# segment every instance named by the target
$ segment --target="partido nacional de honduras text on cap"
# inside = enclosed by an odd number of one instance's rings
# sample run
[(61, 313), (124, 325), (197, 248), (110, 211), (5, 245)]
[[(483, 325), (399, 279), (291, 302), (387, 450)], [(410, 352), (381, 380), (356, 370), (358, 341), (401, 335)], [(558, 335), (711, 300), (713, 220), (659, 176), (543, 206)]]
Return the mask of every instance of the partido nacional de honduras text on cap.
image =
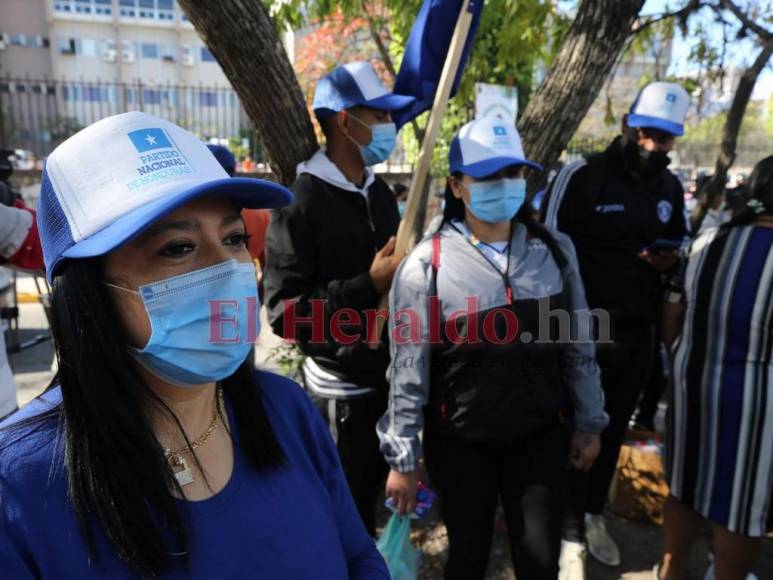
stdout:
[(690, 102), (688, 93), (683, 87), (675, 83), (661, 82), (655, 82), (645, 86), (639, 93), (630, 110), (627, 120), (627, 126), (635, 128), (653, 128), (662, 130), (677, 136), (684, 135), (684, 122)]
[(415, 97), (395, 94), (388, 91), (381, 81), (370, 63), (359, 61), (337, 67), (330, 73), (319, 81), (315, 89), (313, 104), (313, 111), (319, 119), (323, 119), (342, 110), (358, 106), (362, 106), (380, 110), (393, 111), (402, 109), (413, 103)]
[(139, 233), (158, 219), (190, 200), (209, 195), (224, 197), (245, 208), (272, 208), (284, 206), (292, 200), (292, 194), (279, 184), (257, 179), (229, 177), (204, 143), (186, 130), (154, 116), (139, 112), (130, 112), (105, 118), (80, 131), (58, 146), (47, 159), (43, 173), (37, 219), (48, 279), (52, 279), (63, 260), (103, 255)]
[(475, 178), (482, 178), (514, 165), (525, 165), (538, 170), (543, 169), (540, 165), (525, 158), (521, 140), (516, 128), (505, 121), (496, 117), (485, 117), (465, 124), (451, 142), (449, 156), (449, 169), (451, 173), (460, 172)]

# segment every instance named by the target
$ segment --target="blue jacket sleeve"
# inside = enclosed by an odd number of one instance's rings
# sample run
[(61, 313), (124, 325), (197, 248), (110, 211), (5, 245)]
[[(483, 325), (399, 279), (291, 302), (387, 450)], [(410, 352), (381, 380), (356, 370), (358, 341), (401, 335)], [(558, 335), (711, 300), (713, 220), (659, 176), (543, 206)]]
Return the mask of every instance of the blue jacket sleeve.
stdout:
[(389, 580), (389, 574), (384, 559), (378, 551), (374, 541), (368, 534), (361, 520), (342, 469), (337, 451), (328, 428), (323, 421), (320, 414), (309, 401), (311, 427), (321, 455), (320, 461), (323, 466), (325, 480), (331, 499), (337, 522), (341, 544), (347, 561), (350, 580)]

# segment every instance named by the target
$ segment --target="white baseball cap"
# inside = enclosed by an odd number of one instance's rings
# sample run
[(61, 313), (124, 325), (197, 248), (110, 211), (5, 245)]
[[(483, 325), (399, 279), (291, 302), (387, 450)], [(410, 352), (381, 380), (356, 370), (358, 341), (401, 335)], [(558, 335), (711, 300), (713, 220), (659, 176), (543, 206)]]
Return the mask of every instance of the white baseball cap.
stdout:
[(362, 61), (357, 61), (337, 67), (318, 82), (315, 90), (312, 107), (317, 117), (322, 119), (343, 110), (358, 106), (368, 107), (373, 109), (391, 111), (403, 109), (412, 104), (416, 98), (412, 96), (394, 94), (387, 89), (381, 81), (370, 63)]
[(59, 145), (48, 158), (42, 175), (41, 192), (37, 217), (47, 276), (50, 281), (64, 260), (103, 255), (135, 236), (157, 220), (190, 200), (211, 195), (229, 199), (242, 208), (272, 208), (284, 206), (292, 200), (292, 194), (280, 184), (258, 179), (229, 177), (205, 144), (189, 132), (169, 122), (145, 113), (128, 112), (103, 119), (85, 128)]
[(684, 123), (690, 101), (687, 91), (680, 84), (665, 82), (655, 82), (647, 85), (642, 89), (631, 107), (627, 120), (627, 126), (635, 128), (654, 128), (662, 130), (677, 136), (684, 135)]
[(521, 140), (516, 128), (505, 121), (496, 117), (485, 117), (465, 124), (451, 142), (449, 156), (449, 173), (460, 172), (477, 179), (485, 177), (512, 165), (523, 165), (542, 170), (540, 165), (525, 158)]

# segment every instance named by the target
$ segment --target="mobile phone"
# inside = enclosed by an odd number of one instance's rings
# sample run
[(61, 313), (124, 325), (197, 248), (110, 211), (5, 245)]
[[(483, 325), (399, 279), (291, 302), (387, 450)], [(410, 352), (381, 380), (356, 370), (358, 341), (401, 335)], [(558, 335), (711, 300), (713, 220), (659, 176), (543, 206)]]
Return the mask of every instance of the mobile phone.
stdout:
[(664, 239), (657, 239), (644, 249), (650, 254), (678, 250), (682, 247), (682, 240)]

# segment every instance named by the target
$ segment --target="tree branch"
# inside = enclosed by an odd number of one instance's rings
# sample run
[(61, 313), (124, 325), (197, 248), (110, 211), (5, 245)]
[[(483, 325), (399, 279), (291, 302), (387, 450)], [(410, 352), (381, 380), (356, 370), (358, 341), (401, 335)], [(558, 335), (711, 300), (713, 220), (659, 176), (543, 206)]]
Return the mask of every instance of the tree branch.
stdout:
[(666, 12), (660, 15), (638, 22), (632, 27), (631, 34), (635, 35), (657, 23), (672, 18), (685, 19), (693, 13), (702, 8), (709, 5), (708, 2), (704, 2), (700, 0), (690, 0), (684, 7), (678, 10), (670, 12)]
[(731, 0), (719, 0), (720, 6), (730, 11), (741, 23), (743, 27), (753, 31), (765, 42), (773, 39), (773, 31), (770, 31), (758, 24), (745, 13)]
[(694, 228), (699, 227), (708, 209), (712, 204), (717, 195), (721, 194), (725, 187), (727, 172), (735, 161), (737, 141), (747, 106), (758, 78), (773, 54), (773, 37), (767, 41), (751, 66), (745, 70), (738, 84), (724, 125), (720, 152), (716, 161), (714, 174), (706, 184), (700, 195), (700, 202), (691, 218)]

